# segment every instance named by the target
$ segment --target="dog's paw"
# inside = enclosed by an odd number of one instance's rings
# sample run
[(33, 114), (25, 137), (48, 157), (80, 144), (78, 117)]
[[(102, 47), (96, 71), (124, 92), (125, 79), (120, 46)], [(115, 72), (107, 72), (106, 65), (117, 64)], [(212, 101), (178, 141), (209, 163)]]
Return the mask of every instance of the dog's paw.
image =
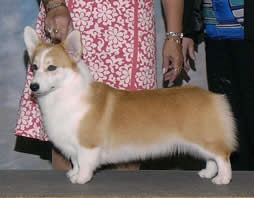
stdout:
[(78, 173), (79, 174), (75, 174), (70, 177), (70, 181), (74, 184), (84, 184), (88, 182), (92, 179), (92, 174), (87, 174), (89, 173), (84, 174)]
[(205, 178), (210, 179), (214, 177), (216, 173), (216, 171), (208, 169), (202, 169), (202, 170), (198, 172), (198, 174), (201, 178)]
[(229, 184), (231, 180), (231, 177), (225, 176), (216, 176), (216, 177), (212, 179), (212, 181), (213, 183), (218, 185)]
[(66, 175), (69, 179), (70, 178), (77, 174), (78, 174), (78, 170), (76, 170), (72, 169), (68, 171)]

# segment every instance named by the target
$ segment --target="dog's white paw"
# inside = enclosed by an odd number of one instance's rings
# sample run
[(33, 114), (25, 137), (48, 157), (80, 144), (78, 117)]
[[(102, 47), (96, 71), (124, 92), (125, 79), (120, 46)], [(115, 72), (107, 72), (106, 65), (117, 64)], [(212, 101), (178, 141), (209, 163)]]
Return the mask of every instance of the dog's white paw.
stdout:
[(201, 178), (205, 178), (210, 179), (214, 177), (216, 173), (214, 170), (204, 169), (202, 169), (202, 170), (198, 172), (198, 174)]
[(198, 172), (198, 173), (201, 178), (205, 178), (210, 179), (214, 177), (217, 173), (218, 169), (217, 170), (217, 166), (215, 162), (211, 160), (208, 160), (206, 164), (206, 168), (201, 170), (201, 171)]
[(68, 178), (70, 178), (77, 174), (78, 174), (78, 170), (72, 169), (68, 171), (66, 175), (67, 175)]
[(220, 175), (217, 176), (214, 178), (212, 180), (213, 183), (218, 185), (229, 184), (231, 180), (231, 177), (225, 176), (218, 176)]
[(74, 184), (84, 184), (90, 181), (92, 177), (92, 174), (87, 173), (85, 174), (77, 173), (79, 174), (75, 174), (70, 177), (70, 181)]

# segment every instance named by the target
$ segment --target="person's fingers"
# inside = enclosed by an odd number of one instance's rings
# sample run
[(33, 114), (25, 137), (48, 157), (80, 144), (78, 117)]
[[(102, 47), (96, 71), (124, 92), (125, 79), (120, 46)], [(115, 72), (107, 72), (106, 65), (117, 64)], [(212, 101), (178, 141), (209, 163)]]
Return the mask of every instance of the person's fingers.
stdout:
[(71, 21), (67, 24), (63, 24), (59, 26), (59, 30), (60, 30), (58, 37), (61, 41), (62, 41), (66, 39), (69, 33), (73, 31), (73, 26)]
[(53, 16), (48, 16), (45, 21), (45, 28), (46, 36), (48, 36), (53, 41), (61, 41), (65, 40), (67, 36), (73, 29), (72, 21), (67, 17), (52, 15)]
[(170, 69), (166, 74), (165, 72), (164, 79), (165, 80), (169, 80), (172, 84), (180, 73), (181, 73), (182, 67), (177, 67), (175, 68), (171, 67), (169, 67), (173, 69)]
[(181, 60), (177, 58), (172, 62), (172, 66), (178, 74), (179, 73), (180, 73), (181, 70), (183, 66), (183, 60)]
[(173, 71), (171, 71), (167, 72), (164, 76), (164, 79), (167, 80), (169, 80), (171, 83), (171, 81), (174, 76), (175, 75)]
[(45, 21), (45, 29), (44, 27), (45, 31), (46, 32), (50, 34), (48, 35), (51, 35), (53, 31), (56, 27), (54, 26), (56, 25), (53, 19), (51, 18), (53, 17), (47, 17)]
[(54, 28), (51, 34), (51, 41), (53, 44), (57, 44), (61, 42), (61, 33), (60, 29), (56, 28), (55, 30)]
[(164, 75), (164, 79), (173, 82), (180, 73), (181, 71), (184, 60), (182, 48), (182, 46), (174, 40), (172, 39), (165, 41), (163, 51), (163, 62), (164, 72), (166, 72)]
[(171, 62), (170, 57), (166, 56), (164, 56), (163, 59), (163, 74), (164, 74), (168, 71), (171, 64)]
[(54, 23), (50, 23), (53, 24), (49, 27), (45, 28), (46, 36), (50, 38), (52, 43), (54, 43), (55, 44), (60, 42), (66, 38), (68, 33), (68, 29), (64, 26), (58, 26)]
[(177, 76), (178, 75), (176, 71), (172, 70), (171, 71), (166, 73), (164, 77), (164, 80), (169, 81), (172, 83), (174, 82)]
[(176, 54), (175, 58), (164, 57), (164, 68), (168, 70), (165, 70), (164, 75), (165, 73), (164, 78), (165, 80), (169, 80), (172, 84), (174, 82), (177, 76), (181, 73), (182, 67), (183, 62), (182, 57), (179, 56), (179, 58)]
[(188, 51), (186, 47), (185, 51), (183, 48), (184, 63), (183, 65), (186, 72), (188, 72), (190, 68), (189, 55), (187, 51)]
[(190, 66), (190, 59), (188, 58), (184, 63), (184, 70), (187, 72), (189, 72), (191, 67)]
[(53, 21), (55, 20), (46, 19), (45, 24), (45, 29), (44, 27), (46, 37), (50, 38), (53, 43), (57, 40), (59, 39), (60, 32), (55, 22)]
[(59, 28), (58, 28), (54, 30), (55, 36), (54, 34), (55, 38), (55, 39), (60, 40), (62, 40), (62, 34), (63, 34), (61, 29)]
[(188, 53), (192, 60), (195, 60), (195, 53), (194, 46), (191, 46), (190, 48), (189, 46)]
[(49, 22), (46, 24), (45, 22), (44, 32), (45, 30), (45, 36), (49, 38), (51, 38), (51, 35), (53, 31), (53, 27), (51, 26)]
[(44, 30), (45, 34), (46, 37), (49, 38), (50, 38), (50, 33), (51, 29), (45, 26)]
[(183, 45), (182, 47), (182, 51), (184, 59), (187, 59), (187, 56), (188, 52), (187, 54), (188, 50), (186, 46), (187, 45)]
[(183, 59), (184, 63), (183, 66), (184, 64), (184, 67), (188, 66), (189, 62), (188, 61), (188, 56), (187, 51), (184, 51), (183, 49), (183, 55), (184, 61)]
[(182, 54), (184, 55), (183, 60), (183, 65), (185, 66), (187, 64), (188, 58), (187, 54)]

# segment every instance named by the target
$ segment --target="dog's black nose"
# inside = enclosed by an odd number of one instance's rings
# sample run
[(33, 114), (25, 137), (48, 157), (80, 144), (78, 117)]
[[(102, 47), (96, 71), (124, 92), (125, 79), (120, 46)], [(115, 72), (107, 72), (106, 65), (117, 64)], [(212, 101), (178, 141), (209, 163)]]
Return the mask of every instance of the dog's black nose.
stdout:
[(38, 91), (40, 87), (38, 83), (33, 83), (30, 85), (30, 89), (34, 92)]

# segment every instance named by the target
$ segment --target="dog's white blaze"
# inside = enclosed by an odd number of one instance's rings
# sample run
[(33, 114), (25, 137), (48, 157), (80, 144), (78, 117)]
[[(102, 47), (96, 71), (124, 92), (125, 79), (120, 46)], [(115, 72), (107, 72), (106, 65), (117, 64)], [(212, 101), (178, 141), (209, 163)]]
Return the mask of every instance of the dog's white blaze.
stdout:
[(47, 75), (44, 70), (45, 70), (46, 66), (49, 66), (44, 62), (46, 61), (49, 65), (52, 58), (48, 57), (47, 58), (48, 53), (53, 49), (51, 48), (45, 48), (40, 54), (40, 56), (36, 56), (34, 62), (38, 67), (38, 69), (35, 74), (33, 78), (32, 83), (38, 83), (40, 86), (40, 90), (37, 91), (39, 92), (43, 92), (45, 93), (50, 90), (50, 86), (49, 79)]
[[(41, 66), (43, 66), (45, 63), (45, 61), (49, 62), (51, 60), (49, 59), (51, 58), (47, 57), (48, 53), (52, 50), (52, 46), (51, 48), (47, 48), (44, 50), (42, 52), (40, 56), (40, 61), (39, 61)], [(41, 69), (43, 69), (42, 67)]]

